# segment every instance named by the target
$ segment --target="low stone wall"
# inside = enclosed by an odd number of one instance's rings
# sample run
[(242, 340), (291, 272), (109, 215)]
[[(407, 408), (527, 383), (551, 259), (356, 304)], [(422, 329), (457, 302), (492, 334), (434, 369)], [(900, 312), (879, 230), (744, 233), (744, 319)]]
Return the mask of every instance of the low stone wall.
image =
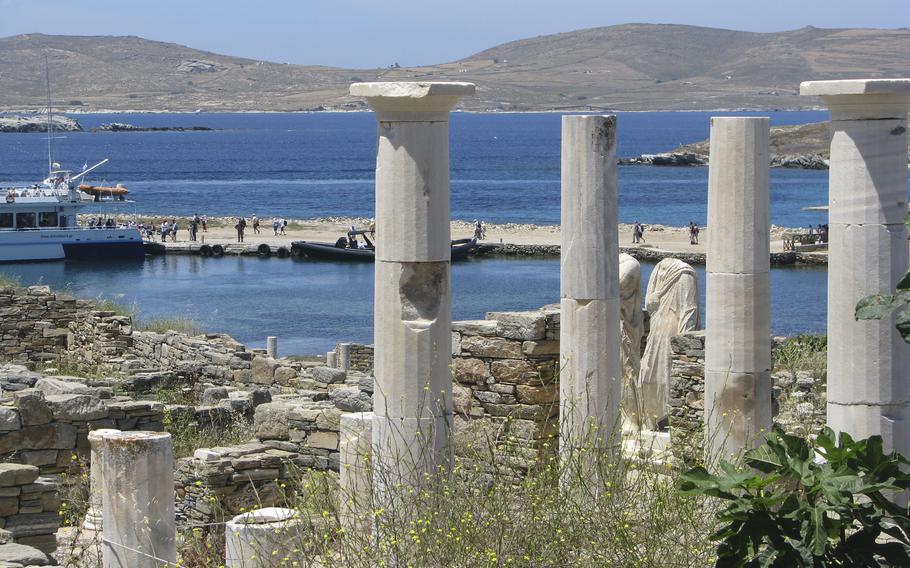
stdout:
[(0, 288), (0, 358), (17, 362), (35, 362), (57, 360), (67, 347), (71, 324), (85, 317), (92, 308), (91, 302), (76, 299), (66, 295), (53, 293), (48, 286), (33, 286), (26, 288), (16, 287)]
[[(43, 475), (68, 471), (75, 457), (87, 463), (89, 452), (88, 431), (101, 428), (114, 428), (122, 430), (163, 430), (163, 403), (151, 401), (137, 401), (121, 396), (114, 396), (110, 387), (92, 387), (87, 384), (39, 375), (32, 384), (16, 383), (34, 387), (15, 391), (11, 397), (0, 400), (0, 462), (17, 463), (36, 466)], [(0, 376), (13, 372), (27, 373), (24, 368), (6, 365), (0, 369)]]
[[(704, 391), (704, 364), (705, 336), (703, 331), (699, 331), (671, 337), (672, 364), (670, 389), (669, 393), (671, 446), (674, 457), (686, 463), (701, 460), (704, 452), (703, 448), (705, 396)], [(784, 432), (804, 436), (813, 434), (824, 426), (826, 418), (826, 390), (825, 377), (814, 377), (807, 371), (792, 372), (781, 370), (771, 374), (773, 383), (772, 406), (775, 426), (780, 427)], [(782, 344), (783, 338), (774, 338), (772, 354)]]
[(0, 463), (0, 527), (9, 533), (11, 540), (16, 543), (34, 547), (46, 553), (52, 553), (56, 548), (56, 532), (60, 524), (60, 500), (57, 494), (57, 484), (51, 478), (39, 477), (40, 471), (36, 466), (10, 463)]
[(341, 410), (329, 401), (302, 400), (289, 397), (275, 402), (258, 405), (255, 415), (256, 440), (236, 446), (198, 449), (192, 457), (178, 462), (175, 480), (178, 518), (202, 524), (216, 522), (248, 510), (253, 506), (262, 507), (286, 505), (300, 479), (303, 470), (329, 470), (337, 472), (339, 468), (339, 427)]

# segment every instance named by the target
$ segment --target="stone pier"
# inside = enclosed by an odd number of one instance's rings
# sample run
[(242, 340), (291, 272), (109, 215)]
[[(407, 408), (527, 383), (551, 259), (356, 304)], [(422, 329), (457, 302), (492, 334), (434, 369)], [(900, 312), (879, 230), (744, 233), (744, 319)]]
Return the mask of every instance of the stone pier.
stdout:
[(618, 236), (617, 227), (617, 186), (615, 148), (616, 116), (564, 116), (562, 120), (561, 244), (560, 413), (560, 452), (564, 463), (572, 460), (582, 445), (618, 445), (619, 426), (622, 389)]
[(856, 439), (881, 434), (887, 451), (895, 450), (910, 456), (910, 425), (908, 421), (910, 349), (895, 329), (893, 318), (877, 321), (855, 321), (855, 304), (865, 296), (877, 293), (891, 293), (908, 268), (907, 230), (902, 223), (908, 212), (907, 133), (907, 113), (910, 108), (910, 79), (867, 79), (805, 82), (799, 87), (802, 95), (819, 96), (830, 112), (832, 134), (830, 158), (829, 191), (828, 344), (827, 423), (836, 432), (847, 432)]
[(120, 432), (120, 430), (112, 429), (99, 429), (88, 432), (87, 439), (91, 447), (90, 464), (90, 491), (89, 508), (84, 519), (83, 526), (86, 530), (101, 531), (103, 526), (102, 505), (102, 491), (104, 484), (102, 478), (102, 440), (103, 436)]
[(770, 302), (770, 220), (769, 119), (764, 117), (713, 117), (711, 121), (709, 171), (706, 297), (705, 398), (706, 449), (709, 462), (717, 458), (730, 460), (744, 450), (759, 444), (772, 424), (772, 408)]
[(103, 523), (103, 568), (159, 568), (176, 562), (174, 487), (174, 461), (171, 435), (167, 433), (133, 431), (106, 433), (101, 440)]
[(450, 251), (449, 113), (460, 97), (474, 94), (475, 85), (467, 83), (402, 82), (398, 83), (353, 83), (350, 94), (365, 98), (376, 115), (378, 130), (376, 173), (376, 250), (374, 316), (375, 369), (373, 439), (374, 489), (380, 497), (394, 485), (416, 486), (426, 473), (447, 462), (450, 450), (452, 409)]

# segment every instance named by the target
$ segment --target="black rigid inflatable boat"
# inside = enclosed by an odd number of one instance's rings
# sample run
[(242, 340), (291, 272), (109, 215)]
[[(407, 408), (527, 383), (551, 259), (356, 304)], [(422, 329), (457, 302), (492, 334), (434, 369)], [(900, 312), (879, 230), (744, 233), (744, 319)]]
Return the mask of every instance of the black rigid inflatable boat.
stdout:
[[(301, 241), (293, 241), (291, 247), (291, 253), (293, 257), (320, 260), (344, 261), (357, 262), (375, 262), (375, 250), (371, 248), (350, 248), (341, 246), (337, 243), (324, 243)], [(451, 260), (455, 261), (464, 259), (480, 248), (475, 239), (459, 239), (451, 241)]]

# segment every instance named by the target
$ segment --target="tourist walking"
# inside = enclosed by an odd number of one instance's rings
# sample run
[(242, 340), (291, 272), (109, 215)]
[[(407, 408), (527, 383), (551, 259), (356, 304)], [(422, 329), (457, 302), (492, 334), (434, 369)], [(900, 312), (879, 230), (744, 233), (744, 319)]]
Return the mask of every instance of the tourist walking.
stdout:
[(485, 227), (482, 221), (475, 219), (474, 224), (474, 240), (483, 240), (485, 237)]
[(258, 217), (254, 214), (252, 217), (251, 221), (254, 232), (254, 234), (260, 234), (260, 221)]
[(179, 227), (178, 223), (177, 222), (175, 218), (171, 223), (171, 232), (172, 242), (177, 242), (177, 234)]
[(203, 230), (203, 232), (207, 232), (207, 216), (205, 215), (203, 215), (201, 219), (202, 226)]
[(690, 245), (699, 245), (698, 239), (700, 230), (697, 224), (693, 222), (690, 222)]
[(244, 242), (244, 233), (246, 226), (246, 222), (244, 218), (240, 217), (235, 225), (235, 229), (237, 230), (237, 242)]
[(643, 242), (644, 242), (643, 235), (644, 230), (644, 226), (639, 222), (635, 221), (633, 228), (633, 244), (637, 244)]
[(166, 242), (170, 227), (169, 226), (166, 220), (163, 220), (159, 227), (161, 239), (162, 242)]
[(282, 235), (286, 235), (287, 220), (281, 217), (280, 222), (280, 234)]

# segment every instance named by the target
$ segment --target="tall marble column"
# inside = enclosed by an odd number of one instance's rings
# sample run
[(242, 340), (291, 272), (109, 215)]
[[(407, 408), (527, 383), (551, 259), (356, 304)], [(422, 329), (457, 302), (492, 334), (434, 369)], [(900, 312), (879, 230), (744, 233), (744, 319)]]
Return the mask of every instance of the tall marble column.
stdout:
[(837, 432), (847, 432), (856, 439), (881, 434), (887, 449), (910, 455), (910, 424), (908, 420), (910, 349), (895, 329), (893, 319), (865, 321), (855, 321), (855, 304), (865, 296), (877, 293), (891, 293), (909, 267), (907, 231), (902, 222), (908, 212), (907, 113), (910, 108), (910, 79), (869, 79), (804, 82), (799, 89), (802, 95), (819, 96), (830, 112), (832, 134), (829, 179), (829, 215), (827, 424)]
[(475, 93), (473, 83), (405, 82), (400, 83), (355, 83), (350, 88), (351, 95), (365, 98), (375, 113), (378, 124), (376, 175), (376, 250), (374, 316), (374, 417), (373, 421), (374, 487), (378, 496), (386, 493), (385, 489), (398, 484), (414, 486), (424, 474), (447, 462), (450, 446), (452, 413), (450, 251), (449, 113), (460, 97)]
[(761, 443), (764, 433), (771, 428), (772, 408), (770, 302), (770, 224), (769, 119), (764, 117), (715, 117), (711, 119), (708, 198), (708, 231), (706, 301), (705, 394), (706, 451), (709, 457), (730, 460), (742, 451)]
[(161, 568), (176, 563), (176, 539), (173, 449), (171, 435), (167, 433), (137, 431), (125, 432), (120, 431), (102, 435), (102, 477), (104, 481), (102, 493), (103, 523), (103, 568)]
[(560, 409), (560, 452), (564, 464), (578, 456), (577, 451), (582, 446), (619, 445), (620, 404), (622, 393), (618, 231), (617, 225), (616, 116), (605, 116), (564, 116), (562, 120), (561, 244)]
[(115, 429), (98, 429), (88, 432), (87, 439), (90, 445), (90, 491), (89, 508), (83, 522), (83, 526), (86, 530), (101, 531), (103, 526), (102, 505), (102, 491), (104, 484), (102, 478), (102, 439), (104, 435), (121, 432)]

